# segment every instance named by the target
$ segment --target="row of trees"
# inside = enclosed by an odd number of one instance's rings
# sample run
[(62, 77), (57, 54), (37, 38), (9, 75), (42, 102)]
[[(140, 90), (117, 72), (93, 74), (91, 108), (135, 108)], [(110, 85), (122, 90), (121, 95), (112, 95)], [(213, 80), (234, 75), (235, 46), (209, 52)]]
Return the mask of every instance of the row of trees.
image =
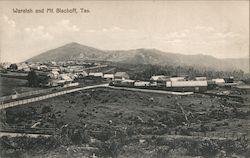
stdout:
[(224, 71), (219, 71), (211, 70), (203, 68), (196, 68), (189, 66), (183, 67), (185, 66), (169, 66), (149, 65), (134, 65), (134, 68), (129, 68), (128, 70), (130, 77), (130, 78), (134, 79), (143, 80), (147, 80), (151, 78), (151, 76), (156, 75), (176, 76), (181, 76), (186, 75), (190, 78), (188, 79), (194, 79), (195, 77), (202, 76), (209, 78), (207, 79), (217, 78), (221, 78), (233, 76), (237, 79), (243, 79), (244, 77), (244, 73), (242, 70)]

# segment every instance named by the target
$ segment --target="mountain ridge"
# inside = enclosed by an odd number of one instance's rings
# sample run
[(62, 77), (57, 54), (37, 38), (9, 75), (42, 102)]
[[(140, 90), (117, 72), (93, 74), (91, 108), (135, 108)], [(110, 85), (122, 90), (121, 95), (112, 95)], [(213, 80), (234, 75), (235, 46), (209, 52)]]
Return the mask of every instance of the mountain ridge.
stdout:
[(191, 55), (177, 54), (169, 52), (166, 52), (155, 49), (145, 49), (145, 48), (126, 50), (103, 50), (73, 42), (61, 46), (44, 52), (25, 61), (40, 61), (38, 62), (47, 61), (56, 61), (81, 60), (97, 60), (117, 62), (132, 64), (142, 64), (165, 65), (188, 66), (202, 67), (211, 69), (224, 71), (233, 70), (237, 70), (241, 69), (245, 72), (248, 72), (248, 59), (241, 58), (237, 59), (238, 58), (221, 59), (208, 55), (199, 54)]

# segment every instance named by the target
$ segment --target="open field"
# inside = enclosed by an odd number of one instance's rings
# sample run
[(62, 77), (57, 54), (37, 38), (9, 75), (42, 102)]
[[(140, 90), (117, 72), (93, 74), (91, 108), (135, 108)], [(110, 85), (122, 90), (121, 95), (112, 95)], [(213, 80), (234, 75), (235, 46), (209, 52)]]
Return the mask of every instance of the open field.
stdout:
[(11, 78), (4, 77), (0, 77), (0, 88), (1, 86), (0, 93), (0, 97), (3, 96), (5, 96), (15, 94), (15, 92), (21, 93), (30, 91), (34, 90), (38, 90), (42, 88), (38, 88), (28, 87), (28, 85), (27, 80)]
[[(6, 118), (2, 118), (2, 122), (7, 122), (2, 126), (23, 126), (30, 127), (37, 123), (37, 128), (55, 128), (57, 133), (63, 137), (58, 136), (51, 138), (44, 138), (50, 140), (54, 147), (46, 149), (40, 149), (39, 154), (44, 154), (48, 157), (54, 157), (51, 155), (57, 155), (57, 157), (67, 157), (68, 152), (72, 150), (77, 157), (84, 152), (88, 157), (94, 153), (98, 156), (109, 157), (107, 156), (118, 157), (175, 157), (196, 156), (213, 157), (225, 152), (228, 156), (234, 154), (244, 156), (249, 153), (248, 141), (242, 138), (249, 138), (250, 113), (249, 104), (249, 98), (247, 95), (243, 100), (240, 98), (220, 97), (197, 94), (186, 96), (175, 96), (164, 94), (160, 94), (136, 92), (103, 88), (94, 89), (76, 92), (62, 96), (17, 107), (6, 109)], [(83, 135), (80, 139), (74, 140), (74, 134), (79, 133)], [(29, 155), (37, 156), (33, 149), (25, 152)], [(209, 140), (205, 141), (191, 136), (201, 136)], [(212, 151), (205, 153), (208, 149), (204, 150), (203, 148), (211, 148)], [(229, 146), (231, 146), (235, 150), (229, 150)], [(193, 148), (187, 147), (193, 144)], [(1, 154), (6, 156), (6, 152)], [(15, 142), (15, 138), (11, 138)], [(85, 147), (88, 145), (89, 149)]]

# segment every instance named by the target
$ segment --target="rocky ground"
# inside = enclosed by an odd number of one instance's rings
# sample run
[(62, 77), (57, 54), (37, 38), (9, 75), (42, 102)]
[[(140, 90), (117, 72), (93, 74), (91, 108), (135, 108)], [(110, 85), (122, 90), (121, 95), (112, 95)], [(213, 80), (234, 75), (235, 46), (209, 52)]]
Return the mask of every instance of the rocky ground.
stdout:
[[(90, 90), (81, 91), (58, 97), (17, 107), (6, 109), (6, 117), (2, 117), (2, 122), (4, 127), (19, 126), (34, 127), (35, 123), (37, 128), (53, 128), (55, 135), (49, 138), (11, 138), (5, 137), (1, 138), (1, 148), (3, 148), (1, 155), (4, 157), (10, 157), (14, 155), (24, 157), (84, 157), (164, 157), (192, 157), (196, 156), (211, 157), (235, 156), (245, 157), (249, 156), (250, 152), (248, 144), (250, 119), (249, 96), (229, 97), (224, 97), (212, 96), (201, 94), (196, 94), (188, 96), (175, 96), (163, 94), (158, 94), (124, 91), (126, 90), (116, 90), (105, 88), (98, 88)], [(34, 144), (29, 147), (29, 144)]]

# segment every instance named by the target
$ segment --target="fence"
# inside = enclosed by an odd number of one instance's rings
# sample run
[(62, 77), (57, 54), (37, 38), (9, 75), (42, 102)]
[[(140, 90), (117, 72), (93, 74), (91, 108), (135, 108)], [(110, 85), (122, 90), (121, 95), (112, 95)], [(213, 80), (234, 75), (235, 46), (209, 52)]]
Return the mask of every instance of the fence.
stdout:
[(78, 83), (72, 83), (68, 84), (62, 87), (58, 87), (46, 89), (39, 90), (27, 92), (22, 93), (8, 96), (1, 97), (0, 100), (0, 104), (2, 104), (9, 101), (17, 99), (26, 97), (31, 96), (42, 94), (50, 93), (54, 91), (61, 90), (61, 89), (70, 87), (77, 86), (80, 84)]
[(43, 100), (54, 97), (62, 95), (69, 93), (70, 93), (86, 89), (90, 89), (100, 87), (104, 87), (106, 86), (104, 83), (103, 85), (87, 86), (89, 87), (78, 88), (57, 92), (54, 93), (41, 96), (35, 97), (28, 99), (21, 100), (8, 103), (7, 103), (0, 105), (0, 110), (3, 109), (16, 106), (19, 105), (30, 103), (38, 101)]

